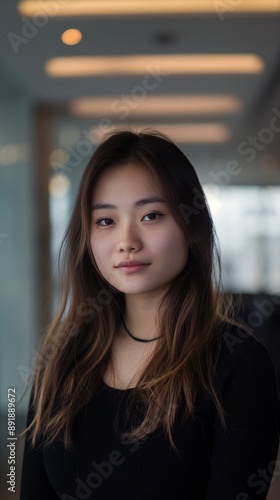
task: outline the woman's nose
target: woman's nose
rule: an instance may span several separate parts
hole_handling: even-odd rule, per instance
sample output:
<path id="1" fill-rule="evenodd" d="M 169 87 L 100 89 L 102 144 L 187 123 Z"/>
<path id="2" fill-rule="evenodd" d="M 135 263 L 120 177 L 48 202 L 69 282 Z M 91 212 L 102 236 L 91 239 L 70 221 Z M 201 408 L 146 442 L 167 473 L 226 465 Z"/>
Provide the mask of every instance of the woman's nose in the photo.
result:
<path id="1" fill-rule="evenodd" d="M 140 236 L 139 231 L 131 221 L 119 227 L 117 238 L 117 247 L 118 251 L 123 250 L 128 251 L 132 249 L 136 250 L 140 249 L 142 245 Z"/>

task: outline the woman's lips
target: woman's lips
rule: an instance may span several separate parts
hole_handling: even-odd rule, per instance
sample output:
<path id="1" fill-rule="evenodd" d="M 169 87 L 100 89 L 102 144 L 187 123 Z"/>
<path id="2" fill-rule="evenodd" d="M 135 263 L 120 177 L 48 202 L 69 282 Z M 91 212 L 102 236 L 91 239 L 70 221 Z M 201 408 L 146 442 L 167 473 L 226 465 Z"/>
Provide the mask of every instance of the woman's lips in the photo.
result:
<path id="1" fill-rule="evenodd" d="M 138 264 L 138 265 L 120 266 L 118 266 L 118 269 L 127 273 L 131 273 L 143 270 L 144 268 L 148 267 L 149 264 Z"/>
<path id="2" fill-rule="evenodd" d="M 130 260 L 125 260 L 120 262 L 116 267 L 124 267 L 140 265 L 145 265 L 149 264 L 149 263 L 142 261 L 135 260 L 133 259 L 128 259 Z"/>

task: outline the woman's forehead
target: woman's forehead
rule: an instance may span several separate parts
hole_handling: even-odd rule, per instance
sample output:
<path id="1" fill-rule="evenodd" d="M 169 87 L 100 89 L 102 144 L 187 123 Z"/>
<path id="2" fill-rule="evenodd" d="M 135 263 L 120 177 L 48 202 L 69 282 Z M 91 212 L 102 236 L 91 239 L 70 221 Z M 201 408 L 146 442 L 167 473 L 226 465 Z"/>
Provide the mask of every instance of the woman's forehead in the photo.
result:
<path id="1" fill-rule="evenodd" d="M 96 194 L 104 192 L 114 193 L 123 186 L 125 186 L 129 189 L 139 190 L 146 189 L 152 190 L 156 193 L 161 194 L 162 190 L 161 184 L 155 173 L 150 168 L 145 165 L 129 162 L 131 163 L 118 164 L 107 167 L 103 172 L 101 172 L 93 186 L 92 194 L 93 198 Z"/>

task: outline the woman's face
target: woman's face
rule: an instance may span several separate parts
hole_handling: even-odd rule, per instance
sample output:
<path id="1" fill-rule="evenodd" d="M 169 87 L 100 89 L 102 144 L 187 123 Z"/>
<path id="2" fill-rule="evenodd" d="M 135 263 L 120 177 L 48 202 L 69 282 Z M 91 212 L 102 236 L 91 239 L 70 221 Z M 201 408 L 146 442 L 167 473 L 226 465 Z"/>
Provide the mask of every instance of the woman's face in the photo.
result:
<path id="1" fill-rule="evenodd" d="M 159 292 L 164 291 L 185 266 L 188 256 L 188 243 L 185 235 L 171 214 L 160 190 L 156 185 L 150 172 L 143 166 L 130 163 L 111 167 L 102 173 L 95 186 L 92 198 L 91 227 L 90 242 L 95 261 L 100 272 L 111 285 L 125 294 L 139 294 Z M 118 267 L 121 261 L 135 260 L 146 264 L 136 268 L 126 268 Z M 113 205 L 114 207 L 93 208 L 96 204 Z M 164 201 L 142 201 L 156 196 Z"/>

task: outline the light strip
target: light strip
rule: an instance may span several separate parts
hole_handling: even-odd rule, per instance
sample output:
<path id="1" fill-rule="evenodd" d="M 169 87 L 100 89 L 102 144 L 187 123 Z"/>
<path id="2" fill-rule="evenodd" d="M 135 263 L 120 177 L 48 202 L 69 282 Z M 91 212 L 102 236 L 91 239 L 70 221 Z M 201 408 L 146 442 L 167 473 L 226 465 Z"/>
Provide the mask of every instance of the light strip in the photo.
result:
<path id="1" fill-rule="evenodd" d="M 77 99 L 70 104 L 69 109 L 72 114 L 80 116 L 110 116 L 119 114 L 121 116 L 145 116 L 158 115 L 156 116 L 204 115 L 234 113 L 240 112 L 243 108 L 243 103 L 237 96 L 231 95 L 193 95 L 189 94 L 173 95 L 159 95 L 155 96 L 145 95 L 146 91 L 144 87 L 142 96 L 136 93 L 134 97 L 133 88 L 131 95 L 101 97 Z"/>
<path id="2" fill-rule="evenodd" d="M 261 72 L 264 68 L 264 64 L 261 58 L 254 54 L 158 54 L 154 55 L 114 56 L 80 56 L 58 57 L 50 59 L 45 65 L 45 70 L 48 75 L 55 77 L 67 77 L 113 75 L 143 75 L 154 74 L 159 78 L 167 76 L 171 74 L 248 74 Z"/>
<path id="3" fill-rule="evenodd" d="M 68 0 L 42 1 L 20 1 L 17 7 L 20 14 L 27 16 L 40 15 L 53 17 L 66 16 L 99 16 L 151 14 L 185 14 L 189 13 L 202 14 L 217 14 L 221 9 L 228 15 L 238 13 L 245 13 L 280 12 L 279 0 L 243 0 L 234 3 L 226 2 L 215 2 L 212 0 L 116 0 L 98 0 L 92 1 L 86 0 L 72 1 Z"/>
<path id="4" fill-rule="evenodd" d="M 205 123 L 183 124 L 175 124 L 169 123 L 165 124 L 159 123 L 151 124 L 129 124 L 130 127 L 137 132 L 140 132 L 147 128 L 157 130 L 167 135 L 176 142 L 185 143 L 211 143 L 226 142 L 230 140 L 232 136 L 231 130 L 227 125 L 219 123 Z M 98 126 L 91 129 L 90 134 L 93 137 L 100 137 L 104 132 L 102 127 L 102 134 Z M 112 125 L 111 127 L 106 127 L 106 132 L 119 129 L 119 128 L 124 129 L 121 127 Z"/>

